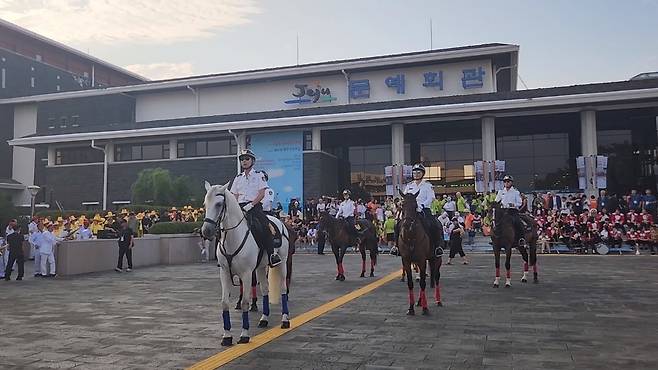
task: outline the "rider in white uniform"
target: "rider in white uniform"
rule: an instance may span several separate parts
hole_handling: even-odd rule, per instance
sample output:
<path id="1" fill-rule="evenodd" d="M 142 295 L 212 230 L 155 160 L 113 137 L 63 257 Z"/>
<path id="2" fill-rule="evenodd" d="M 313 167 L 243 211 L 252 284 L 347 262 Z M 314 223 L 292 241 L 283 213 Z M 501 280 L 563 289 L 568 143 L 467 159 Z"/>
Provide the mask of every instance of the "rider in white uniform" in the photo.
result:
<path id="1" fill-rule="evenodd" d="M 230 191 L 237 196 L 238 202 L 247 215 L 256 218 L 261 225 L 261 229 L 254 233 L 254 235 L 262 246 L 265 248 L 268 254 L 271 268 L 281 263 L 281 259 L 274 247 L 272 236 L 268 230 L 269 221 L 263 210 L 261 202 L 265 196 L 265 192 L 268 187 L 264 176 L 262 172 L 252 170 L 256 159 L 255 155 L 250 149 L 245 149 L 240 152 L 239 158 L 242 171 L 233 181 Z M 255 231 L 252 227 L 252 231 Z"/>
<path id="2" fill-rule="evenodd" d="M 346 189 L 343 192 L 344 200 L 340 204 L 337 211 L 336 218 L 341 218 L 345 220 L 349 226 L 348 228 L 353 236 L 357 236 L 357 231 L 355 227 L 355 215 L 356 209 L 354 201 L 350 199 L 351 191 Z"/>
<path id="3" fill-rule="evenodd" d="M 501 203 L 501 207 L 506 210 L 506 212 L 512 216 L 517 239 L 519 240 L 519 246 L 525 246 L 524 232 L 524 228 L 519 215 L 519 209 L 522 205 L 522 201 L 520 193 L 517 189 L 513 187 L 513 177 L 507 174 L 503 179 L 504 184 L 504 188 L 498 191 L 495 201 Z M 496 225 L 497 229 L 500 225 Z"/>
<path id="4" fill-rule="evenodd" d="M 405 186 L 404 194 L 414 194 L 418 193 L 416 200 L 418 205 L 417 210 L 420 215 L 431 242 L 435 249 L 435 254 L 437 257 L 443 255 L 443 250 L 441 246 L 442 239 L 439 236 L 440 230 L 437 219 L 431 214 L 430 206 L 435 197 L 432 184 L 423 179 L 425 172 L 425 167 L 419 163 L 412 166 L 412 172 L 413 180 Z"/>

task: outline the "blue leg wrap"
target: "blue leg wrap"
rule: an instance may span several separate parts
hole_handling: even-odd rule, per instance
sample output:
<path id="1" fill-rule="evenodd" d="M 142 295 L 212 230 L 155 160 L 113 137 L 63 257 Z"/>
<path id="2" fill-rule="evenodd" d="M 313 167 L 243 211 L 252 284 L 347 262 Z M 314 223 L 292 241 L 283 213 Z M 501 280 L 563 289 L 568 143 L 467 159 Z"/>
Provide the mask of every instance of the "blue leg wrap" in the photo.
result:
<path id="1" fill-rule="evenodd" d="M 224 325 L 224 330 L 229 331 L 231 330 L 231 327 L 230 314 L 228 310 L 222 312 L 222 316 Z"/>
<path id="2" fill-rule="evenodd" d="M 288 307 L 288 295 L 284 293 L 282 294 L 281 295 L 282 313 L 283 314 L 289 314 Z"/>
<path id="3" fill-rule="evenodd" d="M 249 328 L 249 324 L 248 311 L 246 312 L 242 312 L 242 328 L 246 330 L 250 329 Z"/>
<path id="4" fill-rule="evenodd" d="M 262 304 L 263 306 L 263 313 L 265 316 L 269 316 L 270 312 L 269 301 L 269 295 L 264 295 Z"/>

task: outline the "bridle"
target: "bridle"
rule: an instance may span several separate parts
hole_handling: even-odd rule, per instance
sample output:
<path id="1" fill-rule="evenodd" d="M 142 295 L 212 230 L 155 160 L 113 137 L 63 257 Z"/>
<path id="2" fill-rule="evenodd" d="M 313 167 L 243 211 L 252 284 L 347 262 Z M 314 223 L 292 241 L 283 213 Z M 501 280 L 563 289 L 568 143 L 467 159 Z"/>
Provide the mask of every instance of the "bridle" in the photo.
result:
<path id="1" fill-rule="evenodd" d="M 233 253 L 229 254 L 226 250 L 224 243 L 222 241 L 222 232 L 226 236 L 226 232 L 237 228 L 246 218 L 246 212 L 242 209 L 242 217 L 236 225 L 228 228 L 221 227 L 226 218 L 227 213 L 226 210 L 226 197 L 225 193 L 216 194 L 224 199 L 223 206 L 216 220 L 205 217 L 204 219 L 204 223 L 208 223 L 214 226 L 216 230 L 216 240 L 217 238 L 220 253 L 226 258 L 228 265 L 231 278 L 231 282 L 234 286 L 238 286 L 233 283 L 232 262 L 233 258 L 241 252 L 251 232 L 251 228 L 247 222 L 247 230 L 239 246 Z"/>

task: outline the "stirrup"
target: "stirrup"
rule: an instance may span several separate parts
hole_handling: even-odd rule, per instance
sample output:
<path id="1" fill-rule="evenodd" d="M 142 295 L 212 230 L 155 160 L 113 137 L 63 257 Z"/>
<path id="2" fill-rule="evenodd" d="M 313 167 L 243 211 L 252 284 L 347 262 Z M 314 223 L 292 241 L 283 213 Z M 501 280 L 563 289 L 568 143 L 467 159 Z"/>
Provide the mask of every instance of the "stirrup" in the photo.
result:
<path id="1" fill-rule="evenodd" d="M 270 256 L 269 261 L 270 259 L 270 264 L 269 262 L 270 267 L 275 267 L 280 264 L 281 264 L 282 261 L 280 257 L 277 253 L 274 253 Z"/>
<path id="2" fill-rule="evenodd" d="M 442 247 L 436 247 L 435 250 L 435 257 L 440 257 L 442 256 L 444 252 Z"/>
<path id="3" fill-rule="evenodd" d="M 520 238 L 518 241 L 518 245 L 521 246 L 525 246 L 526 244 L 526 240 L 524 238 Z"/>

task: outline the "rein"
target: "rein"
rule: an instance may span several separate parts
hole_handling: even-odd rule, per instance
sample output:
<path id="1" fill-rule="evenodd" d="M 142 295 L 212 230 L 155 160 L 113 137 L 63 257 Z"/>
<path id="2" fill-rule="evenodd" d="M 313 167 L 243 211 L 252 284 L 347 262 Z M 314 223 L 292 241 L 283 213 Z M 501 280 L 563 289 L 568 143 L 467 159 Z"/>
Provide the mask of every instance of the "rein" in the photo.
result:
<path id="1" fill-rule="evenodd" d="M 213 225 L 217 228 L 218 224 L 220 226 L 217 230 L 218 241 L 220 253 L 226 258 L 228 264 L 230 277 L 233 277 L 232 268 L 232 259 L 241 252 L 251 232 L 251 229 L 247 223 L 247 230 L 239 246 L 233 253 L 229 254 L 226 250 L 225 244 L 222 240 L 222 233 L 224 233 L 224 240 L 228 231 L 235 229 L 246 219 L 246 212 L 242 211 L 243 215 L 239 222 L 235 226 L 227 228 L 221 227 L 226 218 L 227 212 L 226 202 L 225 201 L 222 210 L 215 221 L 206 217 L 203 221 Z M 217 194 L 225 199 L 226 199 L 225 194 Z M 233 282 L 233 278 L 230 279 L 233 286 L 238 286 Z"/>

